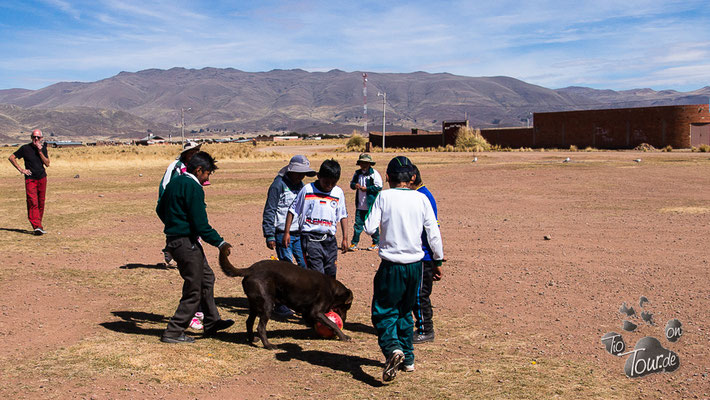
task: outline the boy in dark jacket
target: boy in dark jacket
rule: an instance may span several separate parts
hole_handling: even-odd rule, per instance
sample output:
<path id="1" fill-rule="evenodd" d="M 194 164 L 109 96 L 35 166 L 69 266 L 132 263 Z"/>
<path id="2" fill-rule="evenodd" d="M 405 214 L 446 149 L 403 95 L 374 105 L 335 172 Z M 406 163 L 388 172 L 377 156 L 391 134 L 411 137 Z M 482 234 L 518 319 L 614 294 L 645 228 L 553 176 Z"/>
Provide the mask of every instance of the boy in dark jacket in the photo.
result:
<path id="1" fill-rule="evenodd" d="M 357 249 L 357 245 L 364 227 L 364 222 L 370 207 L 381 190 L 383 186 L 383 182 L 379 173 L 372 167 L 376 164 L 372 159 L 370 155 L 366 153 L 361 153 L 356 164 L 361 167 L 355 173 L 350 183 L 350 188 L 356 190 L 356 207 L 353 237 L 348 250 L 353 251 Z M 379 228 L 372 236 L 372 244 L 367 250 L 377 250 L 379 243 Z"/>
<path id="2" fill-rule="evenodd" d="M 184 283 L 182 290 L 182 297 L 174 315 L 170 320 L 161 338 L 162 343 L 193 343 L 195 338 L 185 335 L 184 331 L 189 325 L 199 306 L 204 311 L 204 336 L 210 336 L 233 325 L 233 320 L 222 320 L 216 306 L 213 293 L 215 276 L 208 264 L 198 237 L 207 243 L 226 251 L 231 247 L 210 225 L 207 218 L 204 192 L 202 187 L 216 168 L 215 161 L 207 152 L 197 152 L 188 163 L 186 172 L 172 179 L 158 201 L 156 211 L 165 226 L 164 231 L 166 238 L 166 249 L 172 254 Z"/>

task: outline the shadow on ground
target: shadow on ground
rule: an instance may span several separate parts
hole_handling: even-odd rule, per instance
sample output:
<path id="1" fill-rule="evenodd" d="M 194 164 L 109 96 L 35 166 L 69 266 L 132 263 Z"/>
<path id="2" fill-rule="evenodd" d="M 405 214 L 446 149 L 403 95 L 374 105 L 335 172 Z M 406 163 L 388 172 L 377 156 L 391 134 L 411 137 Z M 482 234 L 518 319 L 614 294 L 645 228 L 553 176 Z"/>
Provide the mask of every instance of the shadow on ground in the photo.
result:
<path id="1" fill-rule="evenodd" d="M 247 297 L 216 297 L 215 302 L 217 306 L 224 309 L 229 312 L 234 314 L 248 316 L 249 312 L 249 303 Z M 357 322 L 346 322 L 344 325 L 344 329 L 348 331 L 376 335 L 376 331 L 373 326 L 364 324 Z M 287 318 L 281 318 L 272 315 L 271 320 L 282 322 L 303 323 L 302 319 L 297 315 Z M 259 322 L 258 321 L 258 318 L 254 325 Z"/>
<path id="2" fill-rule="evenodd" d="M 286 362 L 295 359 L 309 363 L 313 365 L 320 366 L 349 373 L 357 380 L 373 387 L 381 387 L 385 385 L 379 380 L 365 372 L 362 367 L 367 366 L 383 367 L 383 363 L 378 361 L 357 356 L 334 353 L 316 350 L 303 351 L 301 347 L 295 344 L 286 343 L 276 347 L 284 351 L 276 354 L 275 359 Z"/>
<path id="3" fill-rule="evenodd" d="M 19 233 L 31 235 L 34 235 L 34 231 L 25 229 L 7 228 L 0 228 L 0 231 L 5 231 Z"/>
<path id="4" fill-rule="evenodd" d="M 105 328 L 116 332 L 130 334 L 136 334 L 160 337 L 162 334 L 169 319 L 162 315 L 137 311 L 113 311 L 113 315 L 122 319 L 121 321 L 104 322 L 99 324 Z M 145 328 L 141 326 L 143 324 L 165 324 L 158 328 Z"/>
<path id="5" fill-rule="evenodd" d="M 164 263 L 150 264 L 136 263 L 129 263 L 119 267 L 121 269 L 135 269 L 139 268 L 154 269 L 161 269 L 165 270 L 170 269 L 174 269 L 177 267 L 171 267 L 167 265 Z"/>

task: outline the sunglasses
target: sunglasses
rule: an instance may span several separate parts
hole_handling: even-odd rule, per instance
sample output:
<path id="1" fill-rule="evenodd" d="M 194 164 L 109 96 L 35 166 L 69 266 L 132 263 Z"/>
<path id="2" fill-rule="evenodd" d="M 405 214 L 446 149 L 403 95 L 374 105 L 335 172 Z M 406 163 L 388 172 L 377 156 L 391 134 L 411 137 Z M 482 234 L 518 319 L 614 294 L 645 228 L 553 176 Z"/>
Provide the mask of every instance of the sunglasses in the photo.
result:
<path id="1" fill-rule="evenodd" d="M 41 139 L 44 137 L 40 136 L 31 136 L 33 140 L 34 139 Z"/>

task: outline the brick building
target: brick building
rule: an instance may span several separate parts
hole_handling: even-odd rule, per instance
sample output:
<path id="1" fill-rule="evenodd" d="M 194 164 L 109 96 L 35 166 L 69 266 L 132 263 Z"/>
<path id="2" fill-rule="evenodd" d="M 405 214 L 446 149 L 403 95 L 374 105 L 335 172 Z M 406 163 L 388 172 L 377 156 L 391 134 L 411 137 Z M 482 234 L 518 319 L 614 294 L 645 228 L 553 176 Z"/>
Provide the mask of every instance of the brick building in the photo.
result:
<path id="1" fill-rule="evenodd" d="M 574 145 L 578 147 L 591 147 L 603 149 L 616 149 L 633 148 L 644 142 L 658 148 L 669 145 L 675 148 L 687 148 L 704 144 L 710 145 L 710 112 L 706 103 L 699 105 L 689 105 L 574 111 L 541 113 L 534 113 L 534 126 L 532 134 L 532 145 L 527 147 L 564 148 Z"/>
<path id="2" fill-rule="evenodd" d="M 533 127 L 495 128 L 483 128 L 480 133 L 489 143 L 503 147 L 518 148 L 522 147 L 541 148 L 568 148 L 572 145 L 582 148 L 589 147 L 604 149 L 631 149 L 645 142 L 659 149 L 668 145 L 674 148 L 688 148 L 704 144 L 710 146 L 710 111 L 707 104 L 694 105 L 663 106 L 651 107 L 535 113 L 533 117 Z M 408 148 L 454 145 L 459 127 L 468 126 L 468 121 L 444 121 L 442 125 L 442 132 L 431 132 L 414 129 L 410 132 L 386 132 L 385 146 Z M 371 145 L 381 147 L 382 135 L 377 132 L 370 132 L 369 140 Z"/>

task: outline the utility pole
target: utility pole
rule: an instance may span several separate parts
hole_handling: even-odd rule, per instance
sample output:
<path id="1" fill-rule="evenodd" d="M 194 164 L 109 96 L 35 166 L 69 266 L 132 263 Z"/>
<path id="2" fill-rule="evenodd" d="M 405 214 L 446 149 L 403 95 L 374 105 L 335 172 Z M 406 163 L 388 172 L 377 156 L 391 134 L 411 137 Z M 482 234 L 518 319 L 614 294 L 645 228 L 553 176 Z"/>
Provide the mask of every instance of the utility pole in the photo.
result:
<path id="1" fill-rule="evenodd" d="M 386 127 L 385 129 L 386 117 L 386 92 L 378 92 L 378 97 L 381 96 L 383 97 L 383 114 L 382 135 L 382 151 L 385 152 L 385 133 Z"/>
<path id="2" fill-rule="evenodd" d="M 184 113 L 185 111 L 189 111 L 192 109 L 190 108 L 183 108 L 185 107 L 181 108 L 181 133 L 182 143 L 180 144 L 184 145 L 185 141 L 184 130 Z"/>

